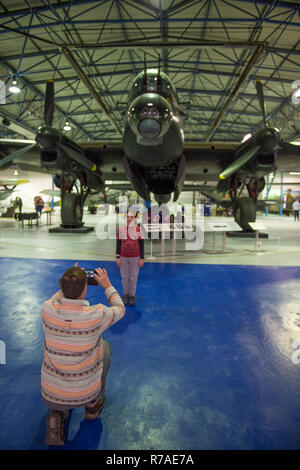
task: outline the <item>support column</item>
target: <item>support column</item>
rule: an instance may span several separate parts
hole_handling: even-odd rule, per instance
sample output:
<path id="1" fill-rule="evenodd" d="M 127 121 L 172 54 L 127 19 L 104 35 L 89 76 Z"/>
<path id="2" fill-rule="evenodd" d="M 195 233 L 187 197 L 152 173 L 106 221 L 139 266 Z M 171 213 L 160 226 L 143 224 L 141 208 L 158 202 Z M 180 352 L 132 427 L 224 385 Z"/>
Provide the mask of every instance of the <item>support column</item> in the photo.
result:
<path id="1" fill-rule="evenodd" d="M 281 171 L 281 187 L 280 202 L 281 200 L 280 207 L 280 216 L 282 216 L 283 210 L 283 181 L 284 171 Z"/>

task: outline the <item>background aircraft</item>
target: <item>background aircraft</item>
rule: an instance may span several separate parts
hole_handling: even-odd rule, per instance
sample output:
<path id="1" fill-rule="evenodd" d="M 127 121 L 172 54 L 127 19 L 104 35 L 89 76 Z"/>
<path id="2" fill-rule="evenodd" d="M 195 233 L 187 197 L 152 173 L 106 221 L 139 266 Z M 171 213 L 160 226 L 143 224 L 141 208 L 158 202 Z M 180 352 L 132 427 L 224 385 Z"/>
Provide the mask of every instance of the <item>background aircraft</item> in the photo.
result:
<path id="1" fill-rule="evenodd" d="M 92 144 L 78 145 L 61 132 L 52 127 L 54 108 L 54 85 L 52 80 L 47 82 L 44 110 L 44 124 L 38 129 L 36 139 L 37 145 L 31 144 L 17 151 L 8 145 L 1 149 L 5 156 L 0 162 L 1 168 L 15 160 L 20 168 L 31 169 L 26 152 L 40 152 L 40 165 L 42 169 L 55 175 L 55 184 L 61 191 L 62 204 L 61 217 L 63 227 L 82 227 L 82 222 L 84 201 L 90 192 L 103 191 L 105 186 L 105 169 L 108 165 L 114 169 L 124 165 L 125 174 L 138 194 L 145 200 L 150 200 L 151 192 L 159 204 L 168 202 L 173 194 L 173 201 L 177 200 L 184 184 L 185 179 L 196 178 L 202 181 L 216 181 L 215 191 L 220 194 L 229 193 L 232 208 L 235 219 L 245 231 L 252 231 L 249 222 L 255 222 L 258 197 L 265 187 L 265 176 L 277 168 L 294 169 L 299 167 L 300 157 L 300 147 L 282 141 L 278 130 L 267 125 L 263 92 L 261 82 L 256 82 L 257 94 L 265 126 L 241 144 L 202 143 L 195 146 L 184 145 L 183 114 L 180 109 L 175 88 L 166 74 L 156 69 L 144 70 L 135 79 L 129 93 L 123 132 L 122 145 L 106 146 L 98 148 Z"/>
<path id="2" fill-rule="evenodd" d="M 114 205 L 119 203 L 119 197 L 129 194 L 124 190 L 116 190 L 108 188 L 104 188 L 106 189 L 102 192 L 89 193 L 84 202 L 84 205 L 87 206 L 91 205 L 110 204 Z M 59 190 L 46 189 L 39 192 L 52 197 L 57 197 L 61 198 L 61 191 Z M 58 204 L 56 202 L 55 205 L 61 205 L 61 199 Z M 128 187 L 129 191 L 132 187 Z"/>
<path id="3" fill-rule="evenodd" d="M 13 192 L 15 190 L 16 186 L 22 184 L 30 182 L 28 181 L 30 180 L 14 179 L 3 178 L 1 179 L 0 180 L 0 200 L 4 200 L 10 196 Z M 10 188 L 8 187 L 11 186 Z"/>

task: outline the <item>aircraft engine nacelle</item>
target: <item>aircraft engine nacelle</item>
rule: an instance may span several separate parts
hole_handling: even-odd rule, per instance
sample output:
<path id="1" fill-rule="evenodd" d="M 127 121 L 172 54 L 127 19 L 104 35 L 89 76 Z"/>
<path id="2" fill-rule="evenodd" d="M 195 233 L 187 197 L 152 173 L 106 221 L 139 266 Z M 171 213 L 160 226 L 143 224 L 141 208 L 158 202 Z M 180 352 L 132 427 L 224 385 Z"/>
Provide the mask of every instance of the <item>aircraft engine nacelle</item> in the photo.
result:
<path id="1" fill-rule="evenodd" d="M 61 168 L 57 161 L 58 159 L 58 154 L 56 149 L 54 150 L 45 149 L 40 151 L 41 166 L 46 169 L 53 170 L 57 169 L 61 169 Z"/>
<path id="2" fill-rule="evenodd" d="M 51 171 L 60 170 L 64 169 L 64 163 L 62 158 L 59 158 L 58 149 L 57 145 L 61 138 L 61 133 L 56 129 L 49 126 L 41 126 L 38 130 L 36 141 L 40 147 L 40 151 L 41 165 L 42 167 Z"/>
<path id="3" fill-rule="evenodd" d="M 274 152 L 264 152 L 260 153 L 254 158 L 250 160 L 247 166 L 247 171 L 248 169 L 249 173 L 255 177 L 263 177 L 275 170 L 276 164 L 276 160 Z"/>
<path id="4" fill-rule="evenodd" d="M 138 142 L 144 139 L 151 139 L 153 145 L 153 139 L 157 139 L 163 137 L 169 129 L 172 123 L 173 117 L 172 108 L 168 101 L 162 96 L 156 93 L 146 93 L 136 97 L 129 107 L 127 113 L 128 122 L 131 129 L 137 137 Z"/>
<path id="5" fill-rule="evenodd" d="M 61 133 L 56 129 L 52 127 L 48 126 L 40 126 L 37 133 L 36 137 L 36 141 L 41 149 L 45 150 L 52 151 L 56 150 L 57 143 L 59 142 L 61 135 Z"/>
<path id="6" fill-rule="evenodd" d="M 88 170 L 87 171 L 98 175 L 98 180 L 100 176 L 98 168 L 94 161 L 92 159 L 88 158 L 83 149 L 63 134 L 50 126 L 41 126 L 38 130 L 36 139 L 41 151 L 41 166 L 51 171 L 61 170 L 65 172 L 76 173 Z"/>
<path id="7" fill-rule="evenodd" d="M 278 129 L 265 127 L 252 137 L 246 140 L 237 150 L 235 154 L 235 159 L 237 160 L 248 154 L 250 155 L 250 159 L 245 164 L 241 166 L 240 173 L 258 178 L 263 177 L 275 170 L 277 153 L 280 137 Z"/>

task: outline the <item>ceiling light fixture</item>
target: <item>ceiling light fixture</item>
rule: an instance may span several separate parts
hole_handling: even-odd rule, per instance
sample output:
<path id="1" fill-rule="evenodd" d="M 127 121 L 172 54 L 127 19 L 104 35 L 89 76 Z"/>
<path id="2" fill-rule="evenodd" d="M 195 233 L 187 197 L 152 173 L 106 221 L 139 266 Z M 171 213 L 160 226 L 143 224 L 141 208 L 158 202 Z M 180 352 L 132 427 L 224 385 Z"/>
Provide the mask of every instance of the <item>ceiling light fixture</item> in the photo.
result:
<path id="1" fill-rule="evenodd" d="M 72 128 L 70 125 L 69 121 L 67 119 L 63 128 L 63 130 L 68 131 L 70 131 Z"/>
<path id="2" fill-rule="evenodd" d="M 296 101 L 296 104 L 300 102 L 298 101 L 300 97 L 300 87 L 299 87 L 293 92 L 292 96 L 292 100 Z"/>
<path id="3" fill-rule="evenodd" d="M 18 176 L 19 175 L 19 171 L 18 171 L 19 169 L 17 165 L 15 164 L 14 163 L 11 167 L 13 171 L 15 176 Z"/>
<path id="4" fill-rule="evenodd" d="M 242 140 L 242 143 L 246 141 L 247 140 L 253 136 L 251 135 L 253 134 L 249 133 L 245 135 Z"/>
<path id="5" fill-rule="evenodd" d="M 10 86 L 9 87 L 9 91 L 16 94 L 17 93 L 19 93 L 21 91 L 19 85 L 18 87 L 18 83 L 16 77 L 14 76 L 12 80 L 12 82 Z"/>

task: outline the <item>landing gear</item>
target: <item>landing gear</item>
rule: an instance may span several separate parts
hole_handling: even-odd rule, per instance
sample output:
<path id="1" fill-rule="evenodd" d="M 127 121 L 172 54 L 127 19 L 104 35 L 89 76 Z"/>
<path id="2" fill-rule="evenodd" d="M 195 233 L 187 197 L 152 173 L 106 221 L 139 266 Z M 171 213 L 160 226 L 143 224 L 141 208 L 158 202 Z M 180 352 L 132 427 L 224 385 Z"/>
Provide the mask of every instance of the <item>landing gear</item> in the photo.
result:
<path id="1" fill-rule="evenodd" d="M 80 195 L 73 193 L 66 193 L 63 197 L 62 201 L 61 212 L 61 219 L 63 227 L 72 227 L 77 228 L 83 225 L 82 221 L 83 215 L 83 207 L 81 201 Z"/>
<path id="2" fill-rule="evenodd" d="M 259 194 L 263 189 L 265 184 L 264 178 L 257 179 L 252 179 L 242 183 L 236 179 L 231 180 L 231 188 L 230 193 L 231 199 L 233 203 L 233 212 L 235 220 L 240 226 L 243 230 L 243 233 L 254 233 L 253 228 L 248 224 L 256 221 L 256 206 L 257 198 Z M 246 187 L 248 193 L 248 197 L 245 196 L 241 196 L 242 190 Z M 239 188 L 239 194 L 237 189 Z"/>
<path id="3" fill-rule="evenodd" d="M 236 222 L 240 225 L 244 232 L 252 232 L 254 231 L 249 224 L 249 222 L 256 222 L 256 202 L 252 198 L 248 197 L 242 197 L 236 200 L 236 207 L 234 211 L 234 217 Z"/>
<path id="4" fill-rule="evenodd" d="M 86 233 L 95 229 L 92 227 L 84 227 L 83 218 L 83 209 L 84 203 L 89 192 L 84 177 L 80 178 L 79 185 L 75 178 L 69 175 L 66 178 L 63 174 L 60 176 L 56 175 L 55 183 L 61 190 L 61 226 L 49 230 L 50 233 Z M 77 193 L 71 191 L 76 188 Z"/>

